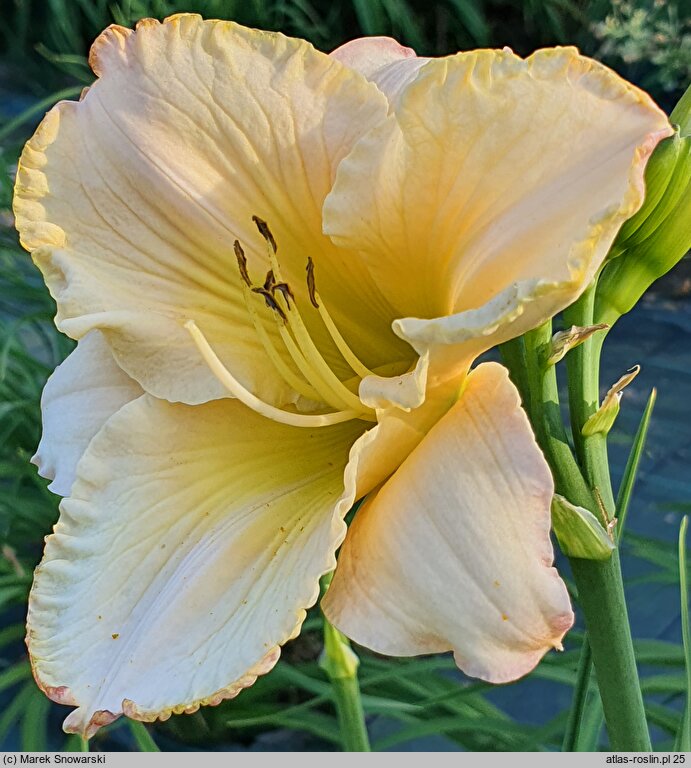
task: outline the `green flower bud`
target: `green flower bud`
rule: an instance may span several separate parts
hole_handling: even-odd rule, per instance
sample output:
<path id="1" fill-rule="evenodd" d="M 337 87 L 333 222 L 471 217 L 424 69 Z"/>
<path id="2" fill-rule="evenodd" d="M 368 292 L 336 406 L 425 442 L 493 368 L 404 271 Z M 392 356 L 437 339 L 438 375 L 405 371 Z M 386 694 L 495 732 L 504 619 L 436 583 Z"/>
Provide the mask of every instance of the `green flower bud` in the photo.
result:
<path id="1" fill-rule="evenodd" d="M 611 429 L 615 421 L 620 409 L 620 402 L 623 389 L 630 384 L 640 371 L 640 366 L 637 365 L 619 379 L 608 391 L 599 409 L 589 417 L 583 426 L 581 432 L 584 437 L 589 437 L 599 433 L 607 435 Z"/>
<path id="2" fill-rule="evenodd" d="M 622 226 L 613 245 L 597 286 L 594 320 L 612 325 L 623 314 L 631 310 L 651 284 L 670 270 L 685 255 L 691 245 L 691 87 L 673 111 L 671 118 L 679 127 L 674 135 L 660 142 L 651 156 L 645 171 L 646 198 L 642 208 Z"/>
<path id="3" fill-rule="evenodd" d="M 327 674 L 330 679 L 341 679 L 356 678 L 359 659 L 351 647 L 349 640 L 333 626 L 325 621 L 324 630 L 324 650 L 319 659 L 319 665 Z"/>
<path id="4" fill-rule="evenodd" d="M 552 525 L 560 547 L 563 553 L 570 557 L 597 560 L 608 560 L 615 548 L 611 525 L 606 529 L 592 512 L 584 508 L 572 504 L 562 496 L 555 494 L 552 503 Z"/>
<path id="5" fill-rule="evenodd" d="M 599 324 L 597 325 L 583 327 L 573 325 L 567 330 L 558 332 L 553 335 L 546 363 L 548 367 L 562 360 L 569 351 L 583 343 L 595 333 L 608 328 L 607 324 Z"/>

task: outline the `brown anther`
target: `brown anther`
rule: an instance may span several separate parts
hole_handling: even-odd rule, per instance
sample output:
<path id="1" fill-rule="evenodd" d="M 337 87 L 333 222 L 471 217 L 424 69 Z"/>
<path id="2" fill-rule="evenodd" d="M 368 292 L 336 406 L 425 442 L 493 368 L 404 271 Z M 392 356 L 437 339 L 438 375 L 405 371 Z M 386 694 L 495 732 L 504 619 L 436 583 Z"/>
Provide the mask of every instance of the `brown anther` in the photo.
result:
<path id="1" fill-rule="evenodd" d="M 288 284 L 284 282 L 277 283 L 272 287 L 272 292 L 279 291 L 283 296 L 289 307 L 289 299 L 295 302 L 294 296 Z"/>
<path id="2" fill-rule="evenodd" d="M 276 292 L 279 290 L 290 310 L 290 301 L 295 302 L 295 297 L 290 289 L 289 283 L 277 283 L 276 280 L 273 269 L 271 269 L 266 273 L 266 277 L 264 281 L 264 290 L 269 292 L 276 299 Z"/>
<path id="3" fill-rule="evenodd" d="M 251 287 L 251 282 L 247 268 L 247 260 L 243 250 L 238 240 L 234 240 L 234 249 L 240 273 L 243 280 L 247 286 Z"/>
<path id="4" fill-rule="evenodd" d="M 270 245 L 274 253 L 277 253 L 277 244 L 267 222 L 253 214 L 252 219 L 256 225 L 260 233 Z"/>
<path id="5" fill-rule="evenodd" d="M 263 286 L 264 289 L 273 293 L 274 288 L 276 284 L 275 276 L 273 270 L 268 270 Z"/>
<path id="6" fill-rule="evenodd" d="M 266 291 L 270 292 L 274 298 L 276 291 L 279 291 L 282 295 L 289 309 L 290 307 L 290 300 L 295 301 L 292 291 L 287 283 L 283 282 L 277 283 L 275 277 L 273 270 L 271 270 L 267 273 L 263 287 Z"/>
<path id="7" fill-rule="evenodd" d="M 307 273 L 307 284 L 309 297 L 313 306 L 318 309 L 319 305 L 316 299 L 316 284 L 314 274 L 314 264 L 312 259 L 309 256 L 306 269 Z"/>
<path id="8" fill-rule="evenodd" d="M 263 287 L 253 287 L 252 291 L 264 297 L 265 302 L 267 307 L 278 314 L 284 322 L 287 322 L 287 317 L 284 311 L 276 301 L 271 291 L 268 290 Z"/>

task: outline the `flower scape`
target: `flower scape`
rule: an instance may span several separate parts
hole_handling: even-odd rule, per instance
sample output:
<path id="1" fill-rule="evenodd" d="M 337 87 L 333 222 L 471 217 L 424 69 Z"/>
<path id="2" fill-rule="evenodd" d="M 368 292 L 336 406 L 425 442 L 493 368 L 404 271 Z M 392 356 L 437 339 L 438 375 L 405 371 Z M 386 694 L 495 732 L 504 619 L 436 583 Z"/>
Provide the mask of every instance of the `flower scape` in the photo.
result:
<path id="1" fill-rule="evenodd" d="M 61 102 L 48 113 L 21 156 L 14 202 L 17 228 L 57 303 L 56 326 L 79 343 L 46 384 L 43 400 L 44 431 L 35 462 L 64 502 L 31 591 L 27 640 L 36 681 L 51 699 L 74 707 L 64 727 L 87 737 L 122 714 L 149 722 L 233 697 L 271 669 L 319 596 L 319 577 L 336 570 L 322 604 L 326 617 L 349 638 L 379 653 L 404 656 L 450 651 L 465 674 L 498 684 L 525 676 L 563 637 L 574 621 L 567 589 L 555 569 L 549 531 L 553 480 L 505 368 L 476 359 L 489 349 L 535 327 L 577 299 L 600 267 L 619 228 L 643 203 L 645 162 L 658 142 L 673 132 L 665 115 L 646 94 L 571 47 L 543 49 L 524 59 L 507 50 L 480 50 L 429 60 L 387 38 L 356 39 L 327 56 L 304 41 L 183 13 L 163 21 L 143 20 L 134 31 L 113 25 L 94 42 L 89 61 L 98 79 L 77 102 Z M 344 516 L 362 500 L 348 528 Z"/>

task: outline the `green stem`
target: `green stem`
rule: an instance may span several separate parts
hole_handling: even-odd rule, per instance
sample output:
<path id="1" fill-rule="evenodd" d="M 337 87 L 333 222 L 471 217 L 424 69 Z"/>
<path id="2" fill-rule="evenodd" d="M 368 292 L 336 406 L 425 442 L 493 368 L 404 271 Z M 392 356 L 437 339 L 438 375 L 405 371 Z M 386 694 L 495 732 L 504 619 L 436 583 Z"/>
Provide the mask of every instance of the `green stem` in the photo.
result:
<path id="1" fill-rule="evenodd" d="M 615 549 L 610 559 L 606 561 L 586 560 L 571 558 L 570 562 L 578 590 L 580 604 L 584 614 L 611 747 L 614 751 L 651 751 L 651 745 L 637 671 L 626 606 L 618 550 Z"/>
<path id="2" fill-rule="evenodd" d="M 569 405 L 573 437 L 577 455 L 587 478 L 598 499 L 604 506 L 609 520 L 615 516 L 615 504 L 610 476 L 606 435 L 599 433 L 586 437 L 582 436 L 582 429 L 588 418 L 599 409 L 599 379 L 600 358 L 606 332 L 596 334 L 569 352 L 566 358 L 568 379 Z M 596 279 L 578 300 L 564 312 L 564 324 L 586 327 L 594 323 L 594 310 L 597 281 Z"/>
<path id="3" fill-rule="evenodd" d="M 587 632 L 583 641 L 572 705 L 569 713 L 562 751 L 592 751 L 596 746 L 597 735 L 602 725 L 603 719 L 601 702 L 599 699 L 591 701 L 591 721 L 597 725 L 589 730 L 586 716 L 587 696 L 592 670 L 592 656 Z M 652 413 L 656 399 L 656 390 L 652 389 L 651 393 L 637 430 L 629 455 L 616 500 L 617 519 L 616 536 L 620 546 L 622 540 L 628 509 L 646 439 Z"/>
<path id="4" fill-rule="evenodd" d="M 369 740 L 365 724 L 359 686 L 357 678 L 332 679 L 332 685 L 342 739 L 343 750 L 347 752 L 367 752 L 371 751 Z"/>
<path id="5" fill-rule="evenodd" d="M 651 747 L 635 661 L 626 605 L 618 551 L 616 549 L 608 561 L 599 561 L 570 558 L 588 634 L 611 745 L 614 750 L 649 751 Z M 590 489 L 597 488 L 606 506 L 605 489 L 594 480 L 609 479 L 609 471 L 602 443 L 593 442 L 589 460 L 584 440 L 580 447 L 586 475 L 585 479 L 569 446 L 560 412 L 555 367 L 545 365 L 551 337 L 551 320 L 526 335 L 525 345 L 531 388 L 531 418 L 540 444 L 554 473 L 557 491 L 576 504 L 584 507 L 601 517 L 599 506 Z M 575 412 L 574 432 L 580 434 L 580 428 L 590 414 L 597 409 L 599 344 L 594 354 L 592 344 L 568 370 L 570 399 Z M 592 310 L 592 295 L 586 295 L 581 310 L 572 312 L 570 316 L 586 319 Z M 572 324 L 590 325 L 571 319 Z M 567 358 L 578 351 L 579 347 L 570 352 Z M 597 473 L 592 472 L 597 463 Z"/>
<path id="6" fill-rule="evenodd" d="M 593 510 L 593 498 L 570 448 L 561 415 L 555 366 L 546 366 L 545 362 L 552 336 L 552 321 L 548 319 L 546 323 L 525 335 L 525 346 L 530 386 L 531 420 L 541 447 L 545 453 L 554 475 L 556 490 L 575 504 Z"/>
<path id="7" fill-rule="evenodd" d="M 592 663 L 592 655 L 588 636 L 586 635 L 582 644 L 577 673 L 577 677 L 572 704 L 569 713 L 562 745 L 562 752 L 570 752 L 579 751 L 580 735 L 590 686 Z"/>
<path id="8" fill-rule="evenodd" d="M 359 660 L 351 648 L 348 639 L 324 618 L 324 650 L 320 664 L 330 681 L 339 723 L 343 749 L 347 752 L 371 752 L 365 720 L 357 674 Z"/>
<path id="9" fill-rule="evenodd" d="M 531 412 L 530 393 L 530 380 L 527 367 L 525 341 L 523 335 L 504 343 L 499 346 L 499 350 L 505 365 L 510 371 L 512 380 L 519 391 L 524 409 L 529 413 Z"/>
<path id="10" fill-rule="evenodd" d="M 339 725 L 343 750 L 347 752 L 370 752 L 371 749 L 365 719 L 357 673 L 359 660 L 346 637 L 334 627 L 322 612 L 324 647 L 319 663 L 330 682 Z M 334 573 L 328 573 L 321 578 L 321 592 L 322 596 L 326 593 Z"/>
<path id="11" fill-rule="evenodd" d="M 573 349 L 567 354 L 566 359 L 569 386 L 568 390 L 569 404 L 574 444 L 578 458 L 584 466 L 584 439 L 581 433 L 582 426 L 592 414 L 596 412 L 599 404 L 599 352 L 595 355 L 595 345 L 597 338 L 605 335 L 600 332 Z M 596 288 L 596 282 L 593 282 L 577 301 L 563 312 L 564 327 L 575 326 L 586 327 L 593 323 Z"/>

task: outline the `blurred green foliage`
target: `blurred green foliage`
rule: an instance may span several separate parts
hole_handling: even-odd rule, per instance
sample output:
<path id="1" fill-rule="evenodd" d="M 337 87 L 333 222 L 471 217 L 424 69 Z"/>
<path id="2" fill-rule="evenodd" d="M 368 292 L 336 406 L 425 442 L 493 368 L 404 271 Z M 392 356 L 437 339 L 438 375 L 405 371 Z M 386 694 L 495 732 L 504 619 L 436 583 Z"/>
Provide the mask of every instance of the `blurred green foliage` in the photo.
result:
<path id="1" fill-rule="evenodd" d="M 592 25 L 593 33 L 602 42 L 595 54 L 612 64 L 620 71 L 626 71 L 629 77 L 638 81 L 645 88 L 654 92 L 678 90 L 691 80 L 691 17 L 688 6 L 662 0 L 653 0 L 649 2 L 633 2 L 629 0 L 613 0 L 611 7 L 604 20 Z"/>
<path id="2" fill-rule="evenodd" d="M 3 0 L 5 9 L 0 24 L 0 55 L 21 69 L 23 79 L 38 91 L 57 86 L 56 69 L 52 79 L 41 59 L 47 59 L 78 79 L 87 80 L 91 77 L 84 57 L 93 38 L 111 22 L 129 26 L 144 16 L 161 18 L 179 11 L 198 12 L 207 17 L 226 18 L 260 28 L 276 30 L 306 38 L 325 51 L 359 35 L 391 35 L 414 48 L 419 54 L 442 55 L 466 48 L 508 45 L 522 55 L 544 45 L 571 43 L 615 66 L 623 75 L 650 89 L 657 98 L 677 97 L 691 74 L 690 20 L 682 5 L 688 0 L 472 0 Z"/>

